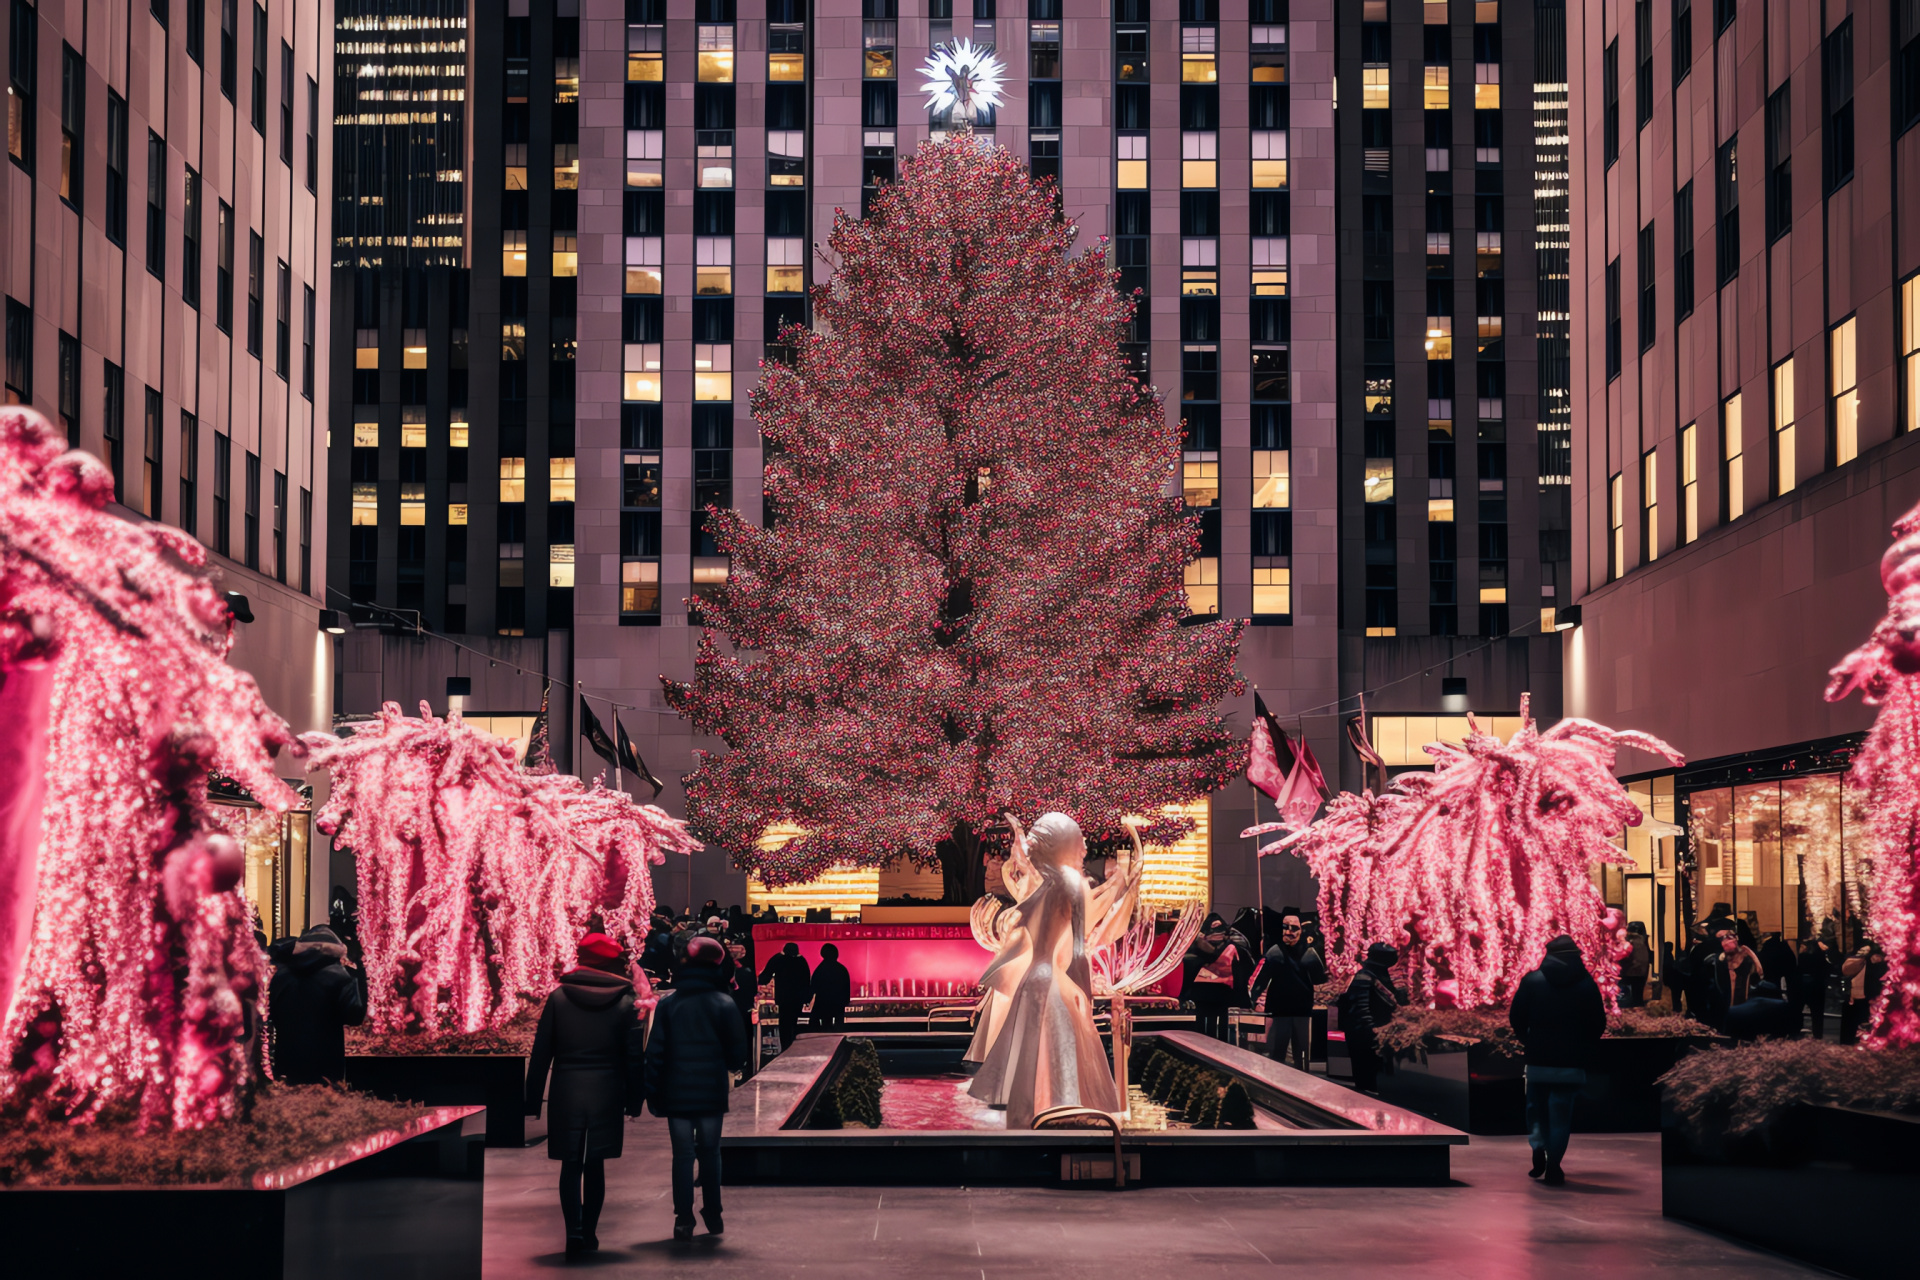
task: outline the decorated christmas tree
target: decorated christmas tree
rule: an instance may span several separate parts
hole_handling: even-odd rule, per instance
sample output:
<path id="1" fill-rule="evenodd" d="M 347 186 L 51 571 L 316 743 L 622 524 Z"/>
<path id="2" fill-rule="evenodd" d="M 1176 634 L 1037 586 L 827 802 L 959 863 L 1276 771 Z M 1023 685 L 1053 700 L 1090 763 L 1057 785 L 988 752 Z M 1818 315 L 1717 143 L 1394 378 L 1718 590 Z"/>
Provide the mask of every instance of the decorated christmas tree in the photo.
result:
<path id="1" fill-rule="evenodd" d="M 964 135 L 924 146 L 863 221 L 839 215 L 829 240 L 834 278 L 814 291 L 815 332 L 788 331 L 792 366 L 769 366 L 753 410 L 767 442 L 767 528 L 729 510 L 709 518 L 733 564 L 726 589 L 701 603 L 708 626 L 691 684 L 667 683 L 672 704 L 729 750 L 705 755 L 687 783 L 689 824 L 771 885 L 807 880 L 834 866 L 874 866 L 902 856 L 943 869 L 949 901 L 969 901 L 982 891 L 981 843 L 1006 812 L 1066 811 L 1095 839 L 1119 836 L 1122 813 L 1151 814 L 1224 785 L 1245 757 L 1212 708 L 1235 691 L 1236 622 L 1189 625 L 1181 573 L 1197 547 L 1197 523 L 1166 490 L 1179 454 L 1178 432 L 1117 347 L 1133 303 L 1116 293 L 1103 247 L 1072 255 L 1075 227 L 1058 220 L 1052 193 L 1009 154 Z"/>

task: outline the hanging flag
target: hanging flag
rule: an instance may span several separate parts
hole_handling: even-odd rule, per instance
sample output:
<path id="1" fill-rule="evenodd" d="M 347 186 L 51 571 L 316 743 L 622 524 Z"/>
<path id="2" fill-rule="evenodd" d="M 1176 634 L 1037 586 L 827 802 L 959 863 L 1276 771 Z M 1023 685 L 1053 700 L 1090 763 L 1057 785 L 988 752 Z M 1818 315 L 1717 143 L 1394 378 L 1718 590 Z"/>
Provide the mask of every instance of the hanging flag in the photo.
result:
<path id="1" fill-rule="evenodd" d="M 549 723 L 549 709 L 550 687 L 543 689 L 542 704 L 530 730 L 528 744 L 522 767 L 529 773 L 542 775 L 556 772 L 551 755 Z"/>
<path id="2" fill-rule="evenodd" d="M 580 700 L 581 723 L 581 733 L 595 752 L 616 769 L 621 767 L 616 746 L 591 710 L 583 694 Z"/>
<path id="3" fill-rule="evenodd" d="M 1324 779 L 1307 743 L 1302 739 L 1293 767 L 1287 775 L 1281 794 L 1274 797 L 1280 821 L 1292 830 L 1301 830 L 1311 823 L 1326 795 Z"/>
<path id="4" fill-rule="evenodd" d="M 1255 714 L 1249 741 L 1249 756 L 1246 774 L 1248 781 L 1260 791 L 1277 800 L 1285 786 L 1287 776 L 1279 764 L 1275 751 L 1275 741 L 1266 718 Z"/>
<path id="5" fill-rule="evenodd" d="M 1282 773 L 1290 772 L 1295 763 L 1293 749 L 1286 733 L 1256 690 L 1254 694 L 1254 715 L 1266 723 L 1271 739 L 1276 760 Z"/>
<path id="6" fill-rule="evenodd" d="M 635 774 L 651 786 L 654 798 L 657 799 L 665 785 L 653 775 L 633 745 L 615 708 L 614 715 L 621 767 Z"/>

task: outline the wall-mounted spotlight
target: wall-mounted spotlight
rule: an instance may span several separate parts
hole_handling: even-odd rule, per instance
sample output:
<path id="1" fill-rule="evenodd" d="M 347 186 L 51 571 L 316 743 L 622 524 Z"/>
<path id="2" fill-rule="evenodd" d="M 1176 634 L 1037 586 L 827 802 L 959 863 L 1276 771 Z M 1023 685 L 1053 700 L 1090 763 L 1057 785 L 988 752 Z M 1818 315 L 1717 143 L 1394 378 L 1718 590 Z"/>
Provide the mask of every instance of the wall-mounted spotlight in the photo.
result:
<path id="1" fill-rule="evenodd" d="M 1442 710 L 1451 713 L 1465 713 L 1468 709 L 1468 697 L 1467 680 L 1463 677 L 1442 677 L 1441 702 Z"/>
<path id="2" fill-rule="evenodd" d="M 251 623 L 255 620 L 247 595 L 234 591 L 227 591 L 225 595 L 225 601 L 234 620 L 243 623 Z"/>
<path id="3" fill-rule="evenodd" d="M 1581 625 L 1582 608 L 1578 604 L 1555 608 L 1554 631 L 1565 631 L 1577 628 Z"/>
<path id="4" fill-rule="evenodd" d="M 341 610 L 324 609 L 319 611 L 318 624 L 320 629 L 330 635 L 343 635 L 348 629 L 348 620 Z"/>

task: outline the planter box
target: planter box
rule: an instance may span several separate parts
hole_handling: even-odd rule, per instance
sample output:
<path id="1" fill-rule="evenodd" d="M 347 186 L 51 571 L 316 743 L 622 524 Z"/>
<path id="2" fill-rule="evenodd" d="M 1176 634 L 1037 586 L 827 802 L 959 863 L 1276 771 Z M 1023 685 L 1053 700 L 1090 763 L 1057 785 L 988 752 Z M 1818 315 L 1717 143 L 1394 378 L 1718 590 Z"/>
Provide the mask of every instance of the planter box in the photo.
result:
<path id="1" fill-rule="evenodd" d="M 1525 1134 L 1524 1057 L 1500 1054 L 1489 1042 L 1434 1036 L 1422 1048 L 1404 1050 L 1383 1063 L 1379 1090 L 1384 1100 L 1453 1127 L 1484 1136 Z M 1689 1051 L 1721 1041 L 1714 1036 L 1690 1037 L 1609 1037 L 1602 1040 L 1573 1115 L 1575 1133 L 1654 1132 L 1661 1128 L 1660 1091 L 1655 1081 Z"/>
<path id="2" fill-rule="evenodd" d="M 139 1276 L 142 1280 L 218 1276 L 235 1280 L 435 1280 L 480 1275 L 485 1153 L 479 1136 L 462 1136 L 463 1121 L 478 1108 L 439 1108 L 404 1129 L 372 1135 L 295 1165 L 255 1173 L 250 1185 L 157 1187 L 94 1186 L 0 1190 L 0 1239 L 4 1241 L 7 1274 L 23 1276 Z"/>
<path id="3" fill-rule="evenodd" d="M 1788 1111 L 1765 1141 L 1756 1136 L 1703 1151 L 1669 1117 L 1662 1131 L 1663 1214 L 1863 1280 L 1910 1273 L 1914 1264 L 1912 1224 L 1905 1216 L 1920 1195 L 1920 1118 L 1827 1105 L 1799 1105 Z"/>
<path id="4" fill-rule="evenodd" d="M 525 1117 L 526 1055 L 348 1055 L 345 1084 L 384 1099 L 417 1102 L 432 1106 L 482 1105 L 486 1111 L 486 1145 L 490 1147 L 523 1147 L 546 1137 L 545 1120 Z"/>

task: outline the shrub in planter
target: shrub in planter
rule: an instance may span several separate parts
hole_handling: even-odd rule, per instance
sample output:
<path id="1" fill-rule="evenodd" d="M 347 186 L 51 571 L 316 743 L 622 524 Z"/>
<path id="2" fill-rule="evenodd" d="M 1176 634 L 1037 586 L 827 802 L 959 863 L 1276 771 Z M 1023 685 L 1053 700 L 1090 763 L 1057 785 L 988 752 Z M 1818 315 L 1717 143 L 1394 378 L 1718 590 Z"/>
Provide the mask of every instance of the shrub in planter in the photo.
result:
<path id="1" fill-rule="evenodd" d="M 1192 1091 L 1197 1085 L 1203 1073 L 1201 1067 L 1189 1064 L 1178 1069 L 1172 1078 L 1165 1097 L 1159 1100 L 1172 1111 L 1183 1111 Z"/>
<path id="2" fill-rule="evenodd" d="M 872 1040 L 861 1036 L 847 1039 L 850 1052 L 846 1064 L 813 1109 L 807 1127 L 834 1129 L 857 1126 L 878 1130 L 882 1125 L 881 1102 L 883 1075 L 877 1048 Z"/>
<path id="3" fill-rule="evenodd" d="M 1221 1099 L 1216 1128 L 1250 1130 L 1256 1127 L 1252 1100 L 1243 1083 L 1235 1079 L 1227 1087 Z"/>
<path id="4" fill-rule="evenodd" d="M 1228 1077 L 1221 1073 L 1206 1071 L 1197 1077 L 1189 1093 L 1184 1112 L 1184 1119 L 1192 1126 L 1198 1128 L 1216 1128 L 1220 1094 L 1228 1083 Z M 1213 1124 L 1208 1121 L 1209 1115 L 1214 1120 Z"/>
<path id="5" fill-rule="evenodd" d="M 1831 1104 L 1862 1109 L 1920 1114 L 1920 1050 L 1868 1050 L 1816 1041 L 1772 1041 L 1691 1054 L 1660 1078 L 1675 1120 L 1700 1150 L 1717 1153 L 1726 1142 L 1753 1136 L 1765 1143 L 1784 1114 L 1796 1104 Z"/>

